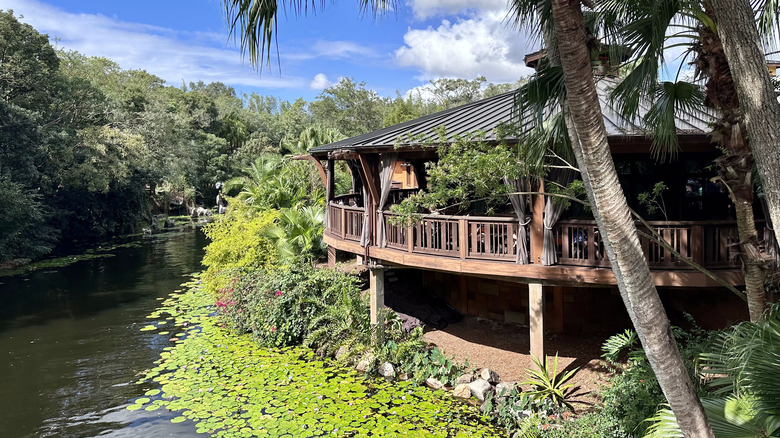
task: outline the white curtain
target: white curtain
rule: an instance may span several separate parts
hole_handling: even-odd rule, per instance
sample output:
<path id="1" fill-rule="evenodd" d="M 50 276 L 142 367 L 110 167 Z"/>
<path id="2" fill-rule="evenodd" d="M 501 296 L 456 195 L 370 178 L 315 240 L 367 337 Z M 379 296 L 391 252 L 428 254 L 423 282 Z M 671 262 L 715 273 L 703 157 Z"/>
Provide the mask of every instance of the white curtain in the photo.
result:
<path id="1" fill-rule="evenodd" d="M 379 246 L 383 248 L 387 246 L 386 229 L 384 218 L 384 210 L 387 203 L 392 185 L 394 171 L 398 158 L 398 153 L 388 153 L 381 156 L 381 170 L 380 174 L 381 192 L 378 204 L 377 219 L 377 242 Z"/>
<path id="2" fill-rule="evenodd" d="M 541 260 L 543 266 L 548 266 L 556 264 L 558 260 L 557 254 L 555 248 L 554 235 L 552 231 L 554 226 L 560 218 L 564 210 L 562 202 L 554 202 L 554 196 L 545 196 L 545 205 L 543 223 L 544 227 L 543 240 L 543 248 Z M 575 172 L 569 169 L 552 169 L 547 178 L 563 186 L 567 186 L 573 181 Z"/>
<path id="3" fill-rule="evenodd" d="M 528 195 L 517 194 L 517 192 L 529 192 L 530 185 L 526 178 L 510 180 L 504 177 L 503 181 L 510 195 L 508 195 L 514 211 L 518 219 L 518 233 L 515 237 L 516 253 L 516 264 L 529 264 L 527 244 L 527 225 L 531 220 L 531 216 L 526 214 L 527 206 L 530 204 Z"/>

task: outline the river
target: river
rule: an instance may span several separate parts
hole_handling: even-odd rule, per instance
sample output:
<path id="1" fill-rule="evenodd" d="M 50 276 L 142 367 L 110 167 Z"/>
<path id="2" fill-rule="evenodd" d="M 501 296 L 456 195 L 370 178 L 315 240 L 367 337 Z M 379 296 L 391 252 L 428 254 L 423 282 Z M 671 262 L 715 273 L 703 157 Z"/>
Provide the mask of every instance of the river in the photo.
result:
<path id="1" fill-rule="evenodd" d="M 189 274 L 199 270 L 206 239 L 198 230 L 136 239 L 137 244 L 112 250 L 111 256 L 78 261 L 67 266 L 0 278 L 0 354 L 5 357 L 0 361 L 0 437 L 120 437 L 197 436 L 192 422 L 173 424 L 169 420 L 178 414 L 166 412 L 128 411 L 124 408 L 153 385 L 135 385 L 139 373 L 152 366 L 169 342 L 162 337 L 138 330 L 148 322 L 144 318 L 158 306 L 159 300 L 177 289 Z"/>

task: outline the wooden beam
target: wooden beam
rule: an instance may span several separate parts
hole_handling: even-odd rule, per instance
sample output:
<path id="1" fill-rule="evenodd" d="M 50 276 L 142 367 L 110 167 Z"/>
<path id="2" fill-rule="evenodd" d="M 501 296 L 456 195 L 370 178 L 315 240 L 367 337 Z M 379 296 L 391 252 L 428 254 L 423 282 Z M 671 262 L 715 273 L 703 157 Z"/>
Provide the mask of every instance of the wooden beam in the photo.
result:
<path id="1" fill-rule="evenodd" d="M 372 203 L 376 205 L 380 197 L 379 189 L 376 183 L 377 183 L 376 172 L 374 172 L 372 164 L 367 157 L 362 154 L 358 156 L 359 158 L 365 179 L 364 183 L 368 188 L 371 194 L 372 199 Z"/>
<path id="2" fill-rule="evenodd" d="M 379 311 L 385 307 L 384 300 L 384 289 L 385 285 L 384 278 L 384 266 L 373 266 L 369 268 L 370 278 L 370 287 L 369 291 L 370 297 L 370 324 L 377 324 L 379 321 Z"/>
<path id="3" fill-rule="evenodd" d="M 544 332 L 544 292 L 542 283 L 529 283 L 529 319 L 530 341 L 530 354 L 542 363 L 545 359 Z"/>
<path id="4" fill-rule="evenodd" d="M 456 273 L 488 278 L 502 279 L 524 283 L 534 282 L 549 285 L 574 286 L 594 285 L 609 286 L 618 284 L 610 267 L 598 267 L 555 265 L 551 266 L 531 265 L 518 265 L 512 261 L 501 262 L 472 259 L 462 260 L 458 258 L 421 254 L 411 254 L 405 250 L 371 246 L 369 257 L 397 265 L 443 272 Z M 650 272 L 657 286 L 672 287 L 719 287 L 721 286 L 699 272 L 691 270 L 662 269 Z M 337 249 L 357 254 L 364 254 L 364 249 L 356 242 L 346 240 L 325 230 L 323 241 Z M 739 268 L 717 270 L 721 278 L 734 285 L 744 285 L 744 277 Z"/>
<path id="5" fill-rule="evenodd" d="M 324 187 L 327 187 L 327 177 L 326 172 L 322 164 L 319 159 L 313 157 L 313 156 L 306 154 L 292 157 L 292 159 L 297 160 L 305 160 L 310 161 L 314 163 L 320 175 Z"/>

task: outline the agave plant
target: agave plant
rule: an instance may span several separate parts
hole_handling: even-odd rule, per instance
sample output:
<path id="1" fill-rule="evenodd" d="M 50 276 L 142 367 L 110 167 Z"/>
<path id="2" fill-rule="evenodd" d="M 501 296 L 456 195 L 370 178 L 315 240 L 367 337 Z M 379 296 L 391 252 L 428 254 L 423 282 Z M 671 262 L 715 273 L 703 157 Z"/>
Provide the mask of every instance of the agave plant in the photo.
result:
<path id="1" fill-rule="evenodd" d="M 548 363 L 546 356 L 543 363 L 533 356 L 532 359 L 536 367 L 528 369 L 529 379 L 521 384 L 525 385 L 530 385 L 534 388 L 527 393 L 536 401 L 549 401 L 558 406 L 564 406 L 572 411 L 574 409 L 569 400 L 573 392 L 573 383 L 568 383 L 578 370 L 578 368 L 568 371 L 562 371 L 558 374 L 558 355 L 556 354 L 552 363 L 552 368 Z"/>

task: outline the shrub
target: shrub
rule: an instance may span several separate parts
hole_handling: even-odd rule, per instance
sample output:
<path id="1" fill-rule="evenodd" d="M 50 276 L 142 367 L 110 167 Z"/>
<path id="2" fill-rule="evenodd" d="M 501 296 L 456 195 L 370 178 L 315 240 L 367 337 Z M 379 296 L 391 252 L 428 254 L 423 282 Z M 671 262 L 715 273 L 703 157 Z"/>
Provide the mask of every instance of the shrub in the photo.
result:
<path id="1" fill-rule="evenodd" d="M 253 270 L 266 268 L 272 265 L 277 259 L 275 246 L 263 233 L 273 225 L 278 213 L 272 210 L 261 212 L 254 211 L 240 202 L 234 202 L 226 214 L 217 217 L 214 223 L 204 227 L 204 231 L 212 242 L 207 246 L 203 262 L 207 268 L 202 278 L 206 290 L 213 294 L 224 293 L 234 277 L 239 277 Z"/>

